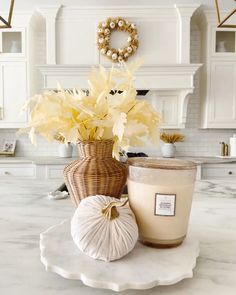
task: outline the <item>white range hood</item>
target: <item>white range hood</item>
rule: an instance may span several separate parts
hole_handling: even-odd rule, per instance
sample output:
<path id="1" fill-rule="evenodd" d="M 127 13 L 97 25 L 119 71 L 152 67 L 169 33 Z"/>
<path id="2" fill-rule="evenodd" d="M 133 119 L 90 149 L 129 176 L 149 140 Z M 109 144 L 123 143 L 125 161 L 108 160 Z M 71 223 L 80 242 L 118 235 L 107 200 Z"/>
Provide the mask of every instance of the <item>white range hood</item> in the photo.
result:
<path id="1" fill-rule="evenodd" d="M 96 36 L 96 30 L 98 22 L 104 20 L 108 17 L 122 16 L 136 23 L 138 28 L 140 45 L 136 55 L 138 57 L 144 58 L 145 64 L 135 73 L 136 79 L 135 81 L 137 89 L 150 90 L 148 96 L 155 106 L 155 98 L 157 101 L 157 107 L 160 107 L 159 101 L 169 97 L 173 100 L 175 105 L 172 112 L 178 112 L 177 118 L 173 124 L 166 127 L 173 128 L 184 128 L 186 122 L 188 98 L 188 94 L 192 93 L 194 88 L 194 76 L 201 64 L 190 64 L 190 22 L 192 14 L 198 7 L 198 5 L 171 5 L 167 6 L 130 6 L 120 7 L 112 6 L 106 7 L 102 6 L 94 7 L 72 7 L 46 6 L 39 9 L 46 21 L 47 60 L 47 64 L 38 67 L 43 76 L 43 83 L 44 89 L 56 89 L 58 82 L 65 88 L 70 89 L 78 86 L 86 90 L 88 75 L 92 67 L 101 64 L 106 67 L 112 66 L 104 57 L 100 56 L 95 44 Z"/>
<path id="2" fill-rule="evenodd" d="M 143 66 L 135 73 L 136 78 L 135 82 L 137 89 L 156 90 L 187 90 L 191 93 L 194 88 L 193 81 L 194 76 L 201 64 L 163 64 L 159 65 L 155 65 Z M 91 70 L 91 65 L 46 65 L 42 66 L 38 66 L 44 78 L 44 89 L 55 89 L 58 82 L 65 88 L 73 88 L 77 86 L 86 89 L 88 85 L 87 82 L 88 76 Z"/>

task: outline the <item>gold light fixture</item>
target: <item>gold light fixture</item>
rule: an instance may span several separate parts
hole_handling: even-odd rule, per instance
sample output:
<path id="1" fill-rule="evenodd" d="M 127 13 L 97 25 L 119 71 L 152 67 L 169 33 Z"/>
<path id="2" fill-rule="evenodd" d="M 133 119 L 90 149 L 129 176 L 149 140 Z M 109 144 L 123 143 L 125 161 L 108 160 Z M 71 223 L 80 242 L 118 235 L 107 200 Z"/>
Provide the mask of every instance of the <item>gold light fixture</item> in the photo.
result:
<path id="1" fill-rule="evenodd" d="M 223 28 L 236 28 L 236 24 L 225 24 L 226 21 L 232 16 L 236 13 L 236 8 L 231 12 L 222 20 L 221 19 L 220 11 L 219 7 L 218 0 L 215 0 L 216 11 L 218 22 L 218 26 L 216 27 Z M 235 1 L 236 1 L 236 0 L 233 0 Z"/>
<path id="2" fill-rule="evenodd" d="M 12 0 L 10 1 L 10 5 L 8 17 L 7 21 L 6 19 L 4 19 L 0 14 L 0 29 L 3 28 L 11 28 L 11 23 L 13 11 L 14 5 L 14 0 Z"/>

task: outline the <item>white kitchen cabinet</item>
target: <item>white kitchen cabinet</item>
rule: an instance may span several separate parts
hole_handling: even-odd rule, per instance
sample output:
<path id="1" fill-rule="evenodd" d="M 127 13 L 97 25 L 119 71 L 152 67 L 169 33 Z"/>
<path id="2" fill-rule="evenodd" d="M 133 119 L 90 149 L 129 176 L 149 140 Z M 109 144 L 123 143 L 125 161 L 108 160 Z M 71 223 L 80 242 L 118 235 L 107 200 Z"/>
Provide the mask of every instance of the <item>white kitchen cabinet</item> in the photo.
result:
<path id="1" fill-rule="evenodd" d="M 0 30 L 0 128 L 18 128 L 25 127 L 27 122 L 27 114 L 22 112 L 21 113 L 22 107 L 27 99 L 36 92 L 35 78 L 36 74 L 34 66 L 37 63 L 35 51 L 36 53 L 35 43 L 36 45 L 37 32 L 40 30 L 41 18 L 38 13 L 30 12 L 23 12 L 19 13 L 15 12 L 11 28 Z"/>
<path id="2" fill-rule="evenodd" d="M 229 128 L 236 129 L 236 36 L 235 29 L 226 28 L 220 29 L 216 26 L 217 22 L 214 12 L 205 11 L 204 18 L 201 18 L 199 23 L 202 30 L 203 41 L 202 48 L 202 55 L 204 63 L 204 66 L 202 70 L 201 91 L 201 127 L 206 128 L 229 129 Z"/>
<path id="3" fill-rule="evenodd" d="M 65 167 L 65 165 L 47 165 L 46 168 L 46 178 L 49 179 L 62 179 L 63 181 L 63 171 Z"/>
<path id="4" fill-rule="evenodd" d="M 22 112 L 21 111 L 23 105 L 26 100 L 28 92 L 27 87 L 27 75 L 26 64 L 24 61 L 4 62 L 0 62 L 0 128 L 17 128 L 25 126 L 27 119 L 27 114 Z"/>
<path id="5" fill-rule="evenodd" d="M 0 34 L 0 60 L 6 61 L 4 60 L 9 59 L 24 58 L 26 55 L 26 29 L 24 28 L 20 28 L 14 29 L 16 28 L 10 29 L 1 29 Z"/>
<path id="6" fill-rule="evenodd" d="M 32 162 L 25 163 L 21 163 L 16 161 L 12 163 L 8 162 L 9 163 L 4 163 L 4 160 L 0 165 L 0 177 L 13 178 L 11 177 L 20 178 L 25 178 L 44 179 L 59 180 L 57 181 L 63 182 L 63 171 L 66 164 L 56 164 L 52 165 L 44 164 L 39 164 Z"/>
<path id="7" fill-rule="evenodd" d="M 236 181 L 236 165 L 232 163 L 228 164 L 202 164 L 201 180 L 202 179 L 235 179 Z"/>
<path id="8" fill-rule="evenodd" d="M 64 182 L 63 176 L 63 172 L 64 168 L 67 164 L 67 163 L 63 164 L 36 164 L 36 178 L 39 179 L 45 179 L 58 180 L 62 182 Z"/>
<path id="9" fill-rule="evenodd" d="M 211 72 L 210 89 L 209 97 L 207 101 L 208 105 L 208 120 L 207 124 L 209 128 L 236 128 L 236 66 L 236 62 L 227 61 L 225 62 L 215 61 L 211 63 Z"/>
<path id="10" fill-rule="evenodd" d="M 0 177 L 13 178 L 11 177 L 24 178 L 35 178 L 36 174 L 36 169 L 35 165 L 31 164 L 19 164 L 13 163 L 15 164 L 11 164 L 7 163 L 9 164 L 0 164 Z"/>
<path id="11" fill-rule="evenodd" d="M 63 171 L 66 164 L 36 164 L 36 178 L 39 179 L 45 179 L 58 180 L 62 182 L 64 182 L 63 175 Z"/>
<path id="12" fill-rule="evenodd" d="M 217 28 L 214 26 L 210 26 L 210 31 L 209 31 L 211 38 L 211 42 L 210 55 L 217 58 L 221 59 L 221 58 L 225 59 L 229 58 L 230 59 L 235 58 L 236 52 L 236 32 L 234 28 L 226 28 L 228 29 L 222 28 Z"/>
<path id="13" fill-rule="evenodd" d="M 27 117 L 26 113 L 21 112 L 23 104 L 24 104 L 27 98 L 28 94 L 27 83 L 28 85 L 27 76 L 27 68 L 28 64 L 26 48 L 26 28 L 13 28 L 0 30 L 0 128 L 17 128 L 24 127 L 27 121 Z"/>

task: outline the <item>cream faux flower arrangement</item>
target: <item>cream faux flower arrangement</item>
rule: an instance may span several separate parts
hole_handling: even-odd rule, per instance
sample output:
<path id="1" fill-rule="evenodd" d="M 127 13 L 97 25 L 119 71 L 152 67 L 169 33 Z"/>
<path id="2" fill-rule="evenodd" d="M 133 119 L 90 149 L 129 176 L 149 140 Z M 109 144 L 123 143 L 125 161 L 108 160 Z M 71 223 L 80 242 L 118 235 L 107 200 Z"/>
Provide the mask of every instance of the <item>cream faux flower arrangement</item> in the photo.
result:
<path id="1" fill-rule="evenodd" d="M 77 88 L 72 90 L 65 90 L 58 86 L 58 91 L 47 91 L 40 95 L 33 96 L 26 104 L 25 110 L 29 109 L 29 120 L 28 127 L 21 131 L 28 133 L 32 143 L 36 143 L 36 134 L 40 134 L 48 140 L 52 142 L 58 134 L 64 138 L 66 142 L 71 142 L 76 144 L 79 141 L 89 141 L 109 139 L 113 139 L 114 143 L 113 154 L 118 157 L 120 148 L 125 149 L 130 146 L 143 146 L 148 138 L 154 143 L 158 140 L 159 116 L 147 101 L 138 99 L 136 90 L 134 86 L 134 79 L 133 74 L 139 65 L 135 62 L 128 67 L 125 63 L 121 68 L 111 68 L 109 71 L 102 67 L 92 69 L 88 82 L 88 91 Z"/>

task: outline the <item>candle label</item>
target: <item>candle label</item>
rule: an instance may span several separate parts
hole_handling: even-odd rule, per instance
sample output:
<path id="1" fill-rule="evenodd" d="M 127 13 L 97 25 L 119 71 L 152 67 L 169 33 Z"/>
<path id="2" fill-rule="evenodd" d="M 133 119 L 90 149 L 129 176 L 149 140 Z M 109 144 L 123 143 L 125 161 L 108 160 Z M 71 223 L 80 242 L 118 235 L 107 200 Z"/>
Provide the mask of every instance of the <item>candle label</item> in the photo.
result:
<path id="1" fill-rule="evenodd" d="M 174 194 L 162 194 L 156 193 L 155 196 L 155 204 L 154 215 L 163 216 L 175 216 L 176 199 L 176 195 Z"/>

